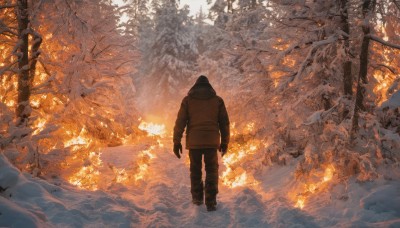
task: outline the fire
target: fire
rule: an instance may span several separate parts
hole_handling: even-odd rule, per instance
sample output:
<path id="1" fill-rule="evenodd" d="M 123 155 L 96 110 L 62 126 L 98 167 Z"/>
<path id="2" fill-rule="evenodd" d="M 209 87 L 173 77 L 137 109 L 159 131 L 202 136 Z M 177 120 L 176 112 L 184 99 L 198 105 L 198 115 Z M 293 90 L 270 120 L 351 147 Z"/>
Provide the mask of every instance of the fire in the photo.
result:
<path id="1" fill-rule="evenodd" d="M 166 133 L 166 129 L 165 125 L 162 124 L 148 123 L 142 120 L 138 128 L 142 130 L 147 132 L 149 136 L 164 136 Z"/>
<path id="2" fill-rule="evenodd" d="M 129 180 L 129 176 L 127 172 L 124 168 L 120 169 L 114 168 L 116 169 L 113 169 L 115 176 L 116 176 L 115 181 L 117 183 L 125 183 Z"/>
<path id="3" fill-rule="evenodd" d="M 236 172 L 230 168 L 226 168 L 228 169 L 223 173 L 222 178 L 223 184 L 231 188 L 234 188 L 244 186 L 250 184 L 248 180 L 249 179 L 247 174 L 246 171 L 244 171 L 240 169 L 236 170 L 240 172 Z M 254 181 L 253 184 L 255 183 Z"/>
<path id="4" fill-rule="evenodd" d="M 134 174 L 134 179 L 136 182 L 140 180 L 143 180 L 145 176 L 148 172 L 149 164 L 150 166 L 150 161 L 156 157 L 152 152 L 155 148 L 155 146 L 151 146 L 150 148 L 141 152 L 138 157 L 137 164 L 137 170 L 135 176 Z"/>
<path id="5" fill-rule="evenodd" d="M 334 170 L 333 166 L 330 166 L 326 168 L 323 180 L 323 182 L 325 182 L 329 181 L 333 178 Z"/>
<path id="6" fill-rule="evenodd" d="M 254 177 L 246 172 L 242 167 L 243 163 L 254 154 L 263 144 L 259 141 L 254 139 L 250 139 L 241 144 L 237 143 L 232 143 L 231 149 L 229 148 L 228 152 L 222 159 L 223 164 L 225 165 L 226 169 L 221 176 L 222 183 L 230 188 L 234 188 L 242 186 L 253 186 L 258 184 Z M 247 134 L 251 135 L 254 130 L 255 126 L 255 122 L 250 122 L 245 125 L 243 131 Z M 233 124 L 231 135 L 233 136 L 238 135 L 238 131 L 235 128 L 235 124 Z"/>
<path id="7" fill-rule="evenodd" d="M 64 143 L 64 147 L 67 147 L 75 145 L 88 145 L 91 141 L 90 139 L 84 136 L 86 129 L 84 128 L 83 127 L 79 135 Z M 68 131 L 67 132 L 68 134 Z"/>
<path id="8" fill-rule="evenodd" d="M 296 203 L 295 207 L 298 208 L 303 209 L 305 205 L 305 197 L 303 196 L 299 196 L 299 197 Z"/>
<path id="9" fill-rule="evenodd" d="M 40 118 L 36 121 L 35 120 L 34 127 L 35 128 L 37 129 L 32 133 L 35 135 L 42 131 L 44 129 L 47 122 L 47 120 L 45 119 Z"/>
<path id="10" fill-rule="evenodd" d="M 333 178 L 334 173 L 335 169 L 333 165 L 328 165 L 325 169 L 324 173 L 322 177 L 319 182 L 313 183 L 309 183 L 304 185 L 304 191 L 301 193 L 297 194 L 296 198 L 296 202 L 294 206 L 297 208 L 303 209 L 305 206 L 307 198 L 311 196 L 313 194 L 315 194 L 321 191 L 325 188 L 326 188 L 328 182 L 330 182 Z"/>
<path id="11" fill-rule="evenodd" d="M 399 71 L 398 61 L 395 61 L 392 56 L 399 56 L 400 52 L 399 50 L 395 50 L 382 48 L 380 44 L 374 44 L 372 48 L 375 52 L 380 54 L 382 59 L 379 60 L 381 63 L 380 67 L 374 69 L 372 74 L 377 83 L 375 85 L 373 89 L 374 94 L 376 94 L 376 103 L 379 105 L 388 99 L 393 92 L 400 88 L 398 83 L 396 87 L 395 83 L 399 78 L 397 73 L 395 73 Z M 383 33 L 386 37 L 386 31 L 384 27 L 381 27 Z"/>
<path id="12" fill-rule="evenodd" d="M 90 152 L 88 160 L 86 164 L 76 173 L 69 178 L 69 183 L 70 183 L 78 187 L 78 188 L 90 190 L 94 191 L 98 189 L 98 184 L 100 176 L 100 173 L 98 169 L 102 166 L 102 162 L 100 158 L 100 153 Z"/>

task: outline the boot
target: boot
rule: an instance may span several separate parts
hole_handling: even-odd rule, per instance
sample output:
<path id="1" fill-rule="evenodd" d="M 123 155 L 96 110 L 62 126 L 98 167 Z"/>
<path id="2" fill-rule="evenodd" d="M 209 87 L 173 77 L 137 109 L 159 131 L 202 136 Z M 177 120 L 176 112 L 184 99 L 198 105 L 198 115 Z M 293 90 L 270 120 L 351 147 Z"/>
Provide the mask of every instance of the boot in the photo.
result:
<path id="1" fill-rule="evenodd" d="M 203 183 L 202 180 L 200 184 L 193 184 L 192 182 L 191 194 L 192 192 L 192 203 L 196 205 L 202 205 L 204 201 L 204 196 Z"/>
<path id="2" fill-rule="evenodd" d="M 205 193 L 205 199 L 206 203 L 207 211 L 215 211 L 217 205 L 216 196 L 218 192 L 218 188 L 216 184 L 212 183 L 208 183 L 206 184 Z"/>

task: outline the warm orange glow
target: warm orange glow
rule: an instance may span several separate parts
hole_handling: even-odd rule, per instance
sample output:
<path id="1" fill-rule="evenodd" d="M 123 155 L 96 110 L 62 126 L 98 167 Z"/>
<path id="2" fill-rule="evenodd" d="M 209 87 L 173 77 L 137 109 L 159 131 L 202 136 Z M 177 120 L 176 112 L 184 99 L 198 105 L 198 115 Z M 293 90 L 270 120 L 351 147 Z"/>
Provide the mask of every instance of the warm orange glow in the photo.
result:
<path id="1" fill-rule="evenodd" d="M 320 181 L 308 183 L 304 184 L 303 191 L 303 192 L 296 194 L 295 201 L 296 202 L 294 206 L 298 208 L 303 209 L 305 206 L 307 198 L 311 196 L 313 194 L 315 194 L 322 191 L 326 188 L 328 182 L 330 182 L 333 178 L 334 173 L 335 169 L 333 165 L 328 165 L 325 169 L 324 174 L 321 176 Z"/>
<path id="2" fill-rule="evenodd" d="M 118 183 L 124 183 L 128 182 L 129 178 L 129 176 L 127 172 L 124 168 L 120 169 L 114 168 L 113 170 L 116 177 L 115 178 L 115 182 Z"/>
<path id="3" fill-rule="evenodd" d="M 372 46 L 374 52 L 378 53 L 379 57 L 378 62 L 379 60 L 380 67 L 375 68 L 372 73 L 373 76 L 377 82 L 374 87 L 373 91 L 376 96 L 376 102 L 379 106 L 390 97 L 391 93 L 395 91 L 400 88 L 400 85 L 392 87 L 395 81 L 399 79 L 399 78 L 396 72 L 399 72 L 400 68 L 398 64 L 397 58 L 393 58 L 400 55 L 400 51 L 398 50 L 383 48 L 382 45 L 374 43 Z M 378 26 L 378 30 L 379 28 L 384 36 L 383 38 L 387 40 L 388 38 L 386 31 L 384 26 Z M 392 91 L 389 91 L 390 87 Z"/>
<path id="4" fill-rule="evenodd" d="M 88 161 L 89 164 L 85 164 L 79 171 L 71 176 L 68 181 L 79 188 L 83 189 L 92 190 L 94 191 L 98 189 L 98 185 L 100 176 L 100 173 L 98 169 L 102 166 L 102 162 L 100 158 L 100 153 L 90 152 L 89 156 Z"/>
<path id="5" fill-rule="evenodd" d="M 78 136 L 71 139 L 66 142 L 64 142 L 64 147 L 67 147 L 75 145 L 88 145 L 91 141 L 92 140 L 84 136 L 86 131 L 83 127 L 79 135 Z"/>
<path id="6" fill-rule="evenodd" d="M 134 180 L 136 181 L 143 180 L 145 176 L 148 172 L 149 165 L 151 160 L 155 158 L 155 156 L 153 153 L 154 148 L 155 150 L 155 146 L 151 146 L 150 148 L 141 152 L 138 157 L 137 162 L 137 169 L 135 174 L 134 175 Z"/>
<path id="7" fill-rule="evenodd" d="M 15 105 L 15 101 L 14 100 L 10 100 L 6 102 L 6 105 L 9 107 L 14 107 Z"/>
<path id="8" fill-rule="evenodd" d="M 41 132 L 45 127 L 47 121 L 45 120 L 47 119 L 45 119 L 40 118 L 36 120 L 34 124 L 34 128 L 36 128 L 36 130 L 32 133 L 35 135 Z"/>
<path id="9" fill-rule="evenodd" d="M 305 205 L 305 197 L 303 196 L 299 196 L 299 197 L 295 205 L 296 209 L 297 208 L 303 209 Z"/>
<path id="10" fill-rule="evenodd" d="M 138 128 L 142 130 L 147 132 L 149 136 L 164 136 L 166 133 L 166 129 L 165 125 L 162 124 L 148 123 L 144 121 L 142 121 L 139 126 Z"/>
<path id="11" fill-rule="evenodd" d="M 241 144 L 233 142 L 228 150 L 228 153 L 221 159 L 226 169 L 221 176 L 222 183 L 230 188 L 234 188 L 242 186 L 250 186 L 257 185 L 258 183 L 251 174 L 247 173 L 243 168 L 242 165 L 246 160 L 250 159 L 252 154 L 255 154 L 259 148 L 265 144 L 261 141 L 252 138 L 247 140 Z M 250 135 L 254 134 L 255 126 L 255 122 L 246 123 L 243 129 L 243 133 Z M 234 122 L 233 124 L 231 134 L 232 137 L 239 135 L 238 131 Z"/>
<path id="12" fill-rule="evenodd" d="M 285 40 L 281 38 L 277 38 L 276 41 L 276 42 L 272 47 L 277 50 L 282 51 L 288 48 L 289 47 L 289 43 L 286 43 L 284 42 Z"/>

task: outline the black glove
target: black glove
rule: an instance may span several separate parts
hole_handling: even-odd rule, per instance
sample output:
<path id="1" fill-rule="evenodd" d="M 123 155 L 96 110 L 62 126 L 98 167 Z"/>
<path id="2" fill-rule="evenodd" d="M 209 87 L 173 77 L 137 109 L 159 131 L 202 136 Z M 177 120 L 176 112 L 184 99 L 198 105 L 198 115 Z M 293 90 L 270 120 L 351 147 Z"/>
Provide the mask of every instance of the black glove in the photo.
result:
<path id="1" fill-rule="evenodd" d="M 182 144 L 180 143 L 176 144 L 174 144 L 173 153 L 174 151 L 174 153 L 177 157 L 178 158 L 180 159 L 181 157 L 180 153 L 181 155 L 182 153 Z"/>
<path id="2" fill-rule="evenodd" d="M 224 156 L 227 152 L 228 148 L 228 144 L 221 144 L 219 150 L 221 152 L 221 156 Z"/>

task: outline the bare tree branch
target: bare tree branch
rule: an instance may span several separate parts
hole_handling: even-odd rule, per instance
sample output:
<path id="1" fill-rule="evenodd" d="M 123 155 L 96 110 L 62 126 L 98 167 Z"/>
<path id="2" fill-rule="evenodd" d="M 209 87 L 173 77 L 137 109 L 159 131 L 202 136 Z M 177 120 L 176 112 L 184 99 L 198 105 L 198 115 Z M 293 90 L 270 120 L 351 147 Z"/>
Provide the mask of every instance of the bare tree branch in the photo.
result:
<path id="1" fill-rule="evenodd" d="M 400 10 L 400 2 L 396 1 L 398 0 L 393 0 L 393 2 L 398 9 Z"/>
<path id="2" fill-rule="evenodd" d="M 0 76 L 2 76 L 5 72 L 10 70 L 14 65 L 18 63 L 18 61 L 15 61 L 15 62 L 0 69 Z"/>
<path id="3" fill-rule="evenodd" d="M 131 59 L 133 60 L 128 60 L 121 63 L 114 69 L 117 70 L 125 64 L 130 62 L 134 62 L 138 60 L 135 59 Z"/>
<path id="4" fill-rule="evenodd" d="M 366 34 L 366 37 L 377 42 L 389 47 L 393 48 L 398 49 L 400 50 L 400 45 L 391 43 L 386 41 L 379 37 L 372 34 L 368 34 L 367 36 Z"/>
<path id="5" fill-rule="evenodd" d="M 396 75 L 397 74 L 395 70 L 391 67 L 384 64 L 376 64 L 372 66 L 375 68 L 382 67 L 388 69 L 391 73 Z"/>
<path id="6" fill-rule="evenodd" d="M 9 4 L 11 5 L 6 5 L 0 6 L 0 9 L 11 8 L 13 8 L 17 6 L 16 4 Z"/>

